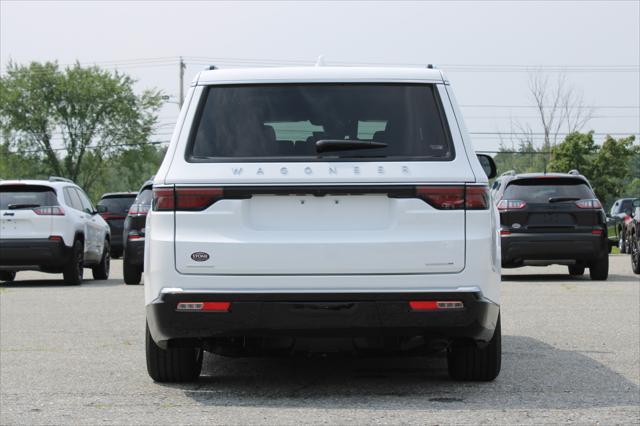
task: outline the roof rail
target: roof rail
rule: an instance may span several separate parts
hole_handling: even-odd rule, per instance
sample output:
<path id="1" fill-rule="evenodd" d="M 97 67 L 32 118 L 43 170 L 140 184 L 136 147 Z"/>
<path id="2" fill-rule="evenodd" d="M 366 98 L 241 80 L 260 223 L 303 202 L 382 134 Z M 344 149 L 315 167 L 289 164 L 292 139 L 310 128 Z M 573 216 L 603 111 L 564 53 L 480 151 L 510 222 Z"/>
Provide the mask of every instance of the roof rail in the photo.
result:
<path id="1" fill-rule="evenodd" d="M 214 70 L 218 69 L 218 67 L 214 65 L 209 65 L 209 66 L 204 69 L 207 70 Z"/>
<path id="2" fill-rule="evenodd" d="M 569 171 L 568 174 L 573 175 L 581 175 L 581 174 L 577 169 L 573 169 Z"/>
<path id="3" fill-rule="evenodd" d="M 514 170 L 508 170 L 501 174 L 500 177 L 505 176 L 514 176 L 516 175 L 516 171 Z"/>
<path id="4" fill-rule="evenodd" d="M 48 179 L 48 181 L 53 182 L 62 182 L 75 183 L 71 180 L 63 177 L 54 176 L 50 176 Z"/>
<path id="5" fill-rule="evenodd" d="M 436 65 L 435 67 L 434 64 L 427 64 L 427 68 L 430 69 L 437 69 Z"/>

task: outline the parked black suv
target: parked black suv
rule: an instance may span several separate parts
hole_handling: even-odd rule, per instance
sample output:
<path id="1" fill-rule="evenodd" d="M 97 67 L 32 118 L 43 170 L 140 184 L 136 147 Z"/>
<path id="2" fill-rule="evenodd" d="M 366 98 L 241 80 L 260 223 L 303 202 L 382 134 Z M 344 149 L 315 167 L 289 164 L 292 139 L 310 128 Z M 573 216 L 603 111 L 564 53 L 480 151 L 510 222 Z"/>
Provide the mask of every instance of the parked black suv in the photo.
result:
<path id="1" fill-rule="evenodd" d="M 123 269 L 123 274 L 125 283 L 130 285 L 140 283 L 143 270 L 144 256 L 145 226 L 147 214 L 151 206 L 152 196 L 152 186 L 153 182 L 150 180 L 145 182 L 135 198 L 135 200 L 131 206 L 124 222 L 124 228 L 122 233 L 124 244 Z"/>
<path id="2" fill-rule="evenodd" d="M 575 171 L 566 174 L 555 173 L 551 174 L 536 173 L 520 174 L 508 172 L 500 176 L 500 183 L 493 194 L 500 212 L 502 252 L 502 267 L 509 268 L 531 265 L 542 266 L 553 264 L 567 264 L 570 275 L 582 275 L 587 266 L 592 280 L 606 280 L 608 273 L 608 242 L 605 211 L 595 195 L 587 179 Z"/>
<path id="3" fill-rule="evenodd" d="M 634 198 L 623 198 L 615 201 L 611 208 L 610 212 L 607 219 L 608 231 L 610 245 L 614 245 L 619 247 L 620 253 L 628 253 L 630 252 L 627 235 L 626 234 L 626 225 L 630 218 L 633 207 Z"/>
<path id="4" fill-rule="evenodd" d="M 102 195 L 96 206 L 97 211 L 108 224 L 110 228 L 112 238 L 110 252 L 111 258 L 118 258 L 122 256 L 123 248 L 122 232 L 125 219 L 128 211 L 136 196 L 136 192 L 120 192 L 116 193 L 107 193 Z"/>

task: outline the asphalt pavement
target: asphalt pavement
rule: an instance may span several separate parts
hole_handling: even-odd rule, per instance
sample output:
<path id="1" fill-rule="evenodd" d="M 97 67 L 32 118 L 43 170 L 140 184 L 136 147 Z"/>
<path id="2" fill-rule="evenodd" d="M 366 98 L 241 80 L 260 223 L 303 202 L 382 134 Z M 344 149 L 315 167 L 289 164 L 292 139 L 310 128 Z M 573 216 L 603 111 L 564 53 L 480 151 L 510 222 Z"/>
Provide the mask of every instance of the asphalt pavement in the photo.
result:
<path id="1" fill-rule="evenodd" d="M 504 270 L 502 310 L 503 344 L 503 365 L 501 375 L 492 383 L 459 383 L 448 379 L 444 357 L 414 358 L 317 358 L 303 359 L 257 358 L 235 359 L 206 355 L 202 378 L 195 384 L 156 384 L 147 376 L 145 364 L 143 286 L 123 285 L 121 261 L 112 262 L 112 279 L 105 281 L 86 280 L 80 287 L 64 285 L 61 276 L 21 271 L 14 283 L 0 285 L 0 424 L 304 424 L 463 424 L 522 424 L 563 423 L 640 424 L 640 278 L 632 273 L 627 255 L 612 255 L 609 281 L 593 282 L 587 277 L 569 277 L 564 266 Z"/>

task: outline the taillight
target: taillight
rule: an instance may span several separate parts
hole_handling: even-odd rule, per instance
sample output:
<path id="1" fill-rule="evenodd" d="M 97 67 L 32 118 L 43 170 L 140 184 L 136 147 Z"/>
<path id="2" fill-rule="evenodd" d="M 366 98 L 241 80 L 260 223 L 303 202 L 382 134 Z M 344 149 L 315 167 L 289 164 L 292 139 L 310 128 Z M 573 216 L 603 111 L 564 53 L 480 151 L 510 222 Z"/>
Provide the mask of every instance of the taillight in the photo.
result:
<path id="1" fill-rule="evenodd" d="M 49 206 L 45 207 L 38 207 L 33 209 L 34 212 L 38 215 L 58 216 L 62 216 L 65 214 L 63 208 L 59 206 Z"/>
<path id="2" fill-rule="evenodd" d="M 583 200 L 579 200 L 575 203 L 578 208 L 589 209 L 601 209 L 602 207 L 601 203 L 596 199 L 581 199 Z"/>
<path id="3" fill-rule="evenodd" d="M 526 206 L 526 202 L 521 200 L 501 200 L 498 204 L 497 206 L 498 210 L 504 211 L 505 210 L 512 210 L 521 209 L 525 207 Z"/>
<path id="4" fill-rule="evenodd" d="M 128 241 L 129 240 L 137 240 L 144 239 L 144 235 L 141 233 L 135 230 L 130 230 L 127 236 Z"/>
<path id="5" fill-rule="evenodd" d="M 465 208 L 468 210 L 485 210 L 489 208 L 490 197 L 489 192 L 489 188 L 486 186 L 466 186 L 465 203 Z"/>
<path id="6" fill-rule="evenodd" d="M 472 210 L 484 210 L 489 208 L 489 190 L 487 186 L 418 186 L 416 189 L 416 196 L 437 209 L 448 210 L 459 210 L 463 209 Z"/>
<path id="7" fill-rule="evenodd" d="M 437 209 L 455 210 L 464 208 L 464 186 L 421 186 L 416 188 L 416 196 Z"/>
<path id="8" fill-rule="evenodd" d="M 159 211 L 179 210 L 182 211 L 201 211 L 223 198 L 223 188 L 199 187 L 178 187 L 176 188 L 155 188 L 153 191 L 153 209 Z"/>
<path id="9" fill-rule="evenodd" d="M 132 204 L 130 208 L 129 209 L 128 214 L 131 216 L 142 216 L 147 215 L 147 214 L 149 210 L 149 205 L 143 204 Z"/>

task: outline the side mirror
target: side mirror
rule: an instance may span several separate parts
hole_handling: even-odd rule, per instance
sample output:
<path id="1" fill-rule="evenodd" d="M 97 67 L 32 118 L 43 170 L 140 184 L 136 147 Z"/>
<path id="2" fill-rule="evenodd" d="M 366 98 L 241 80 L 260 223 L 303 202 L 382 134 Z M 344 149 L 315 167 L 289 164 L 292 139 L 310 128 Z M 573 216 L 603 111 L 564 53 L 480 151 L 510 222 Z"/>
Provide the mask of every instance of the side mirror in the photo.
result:
<path id="1" fill-rule="evenodd" d="M 492 157 L 488 155 L 484 154 L 477 154 L 477 157 L 484 171 L 488 178 L 494 178 L 497 174 L 497 168 L 495 163 Z"/>
<path id="2" fill-rule="evenodd" d="M 107 206 L 103 205 L 97 205 L 96 208 L 97 213 L 104 213 L 108 211 L 108 210 Z"/>

